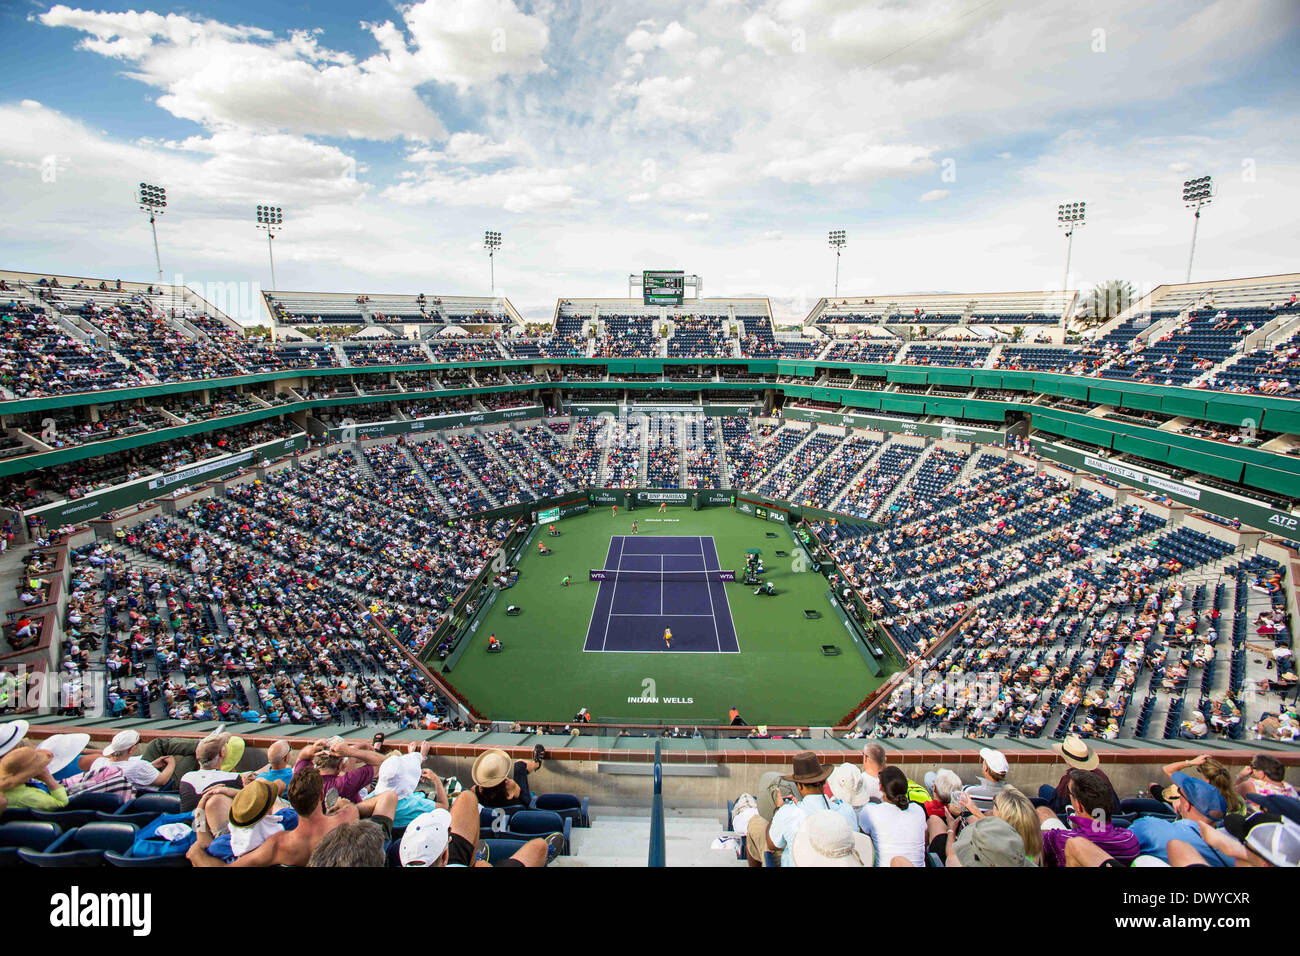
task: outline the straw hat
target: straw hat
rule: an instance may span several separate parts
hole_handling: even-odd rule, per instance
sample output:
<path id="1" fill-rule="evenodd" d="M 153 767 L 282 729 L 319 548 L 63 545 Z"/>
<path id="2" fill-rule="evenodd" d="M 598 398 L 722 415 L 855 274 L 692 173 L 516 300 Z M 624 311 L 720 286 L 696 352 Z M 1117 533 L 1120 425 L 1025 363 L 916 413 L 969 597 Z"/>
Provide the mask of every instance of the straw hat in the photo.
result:
<path id="1" fill-rule="evenodd" d="M 500 784 L 509 777 L 515 763 L 505 751 L 498 749 L 491 749 L 483 752 L 475 759 L 471 775 L 474 782 L 477 786 L 488 788 L 494 787 Z"/>
<path id="2" fill-rule="evenodd" d="M 1071 734 L 1066 737 L 1062 743 L 1053 744 L 1053 748 L 1067 764 L 1076 769 L 1088 771 L 1096 769 L 1099 764 L 1099 757 L 1088 745 L 1084 740 L 1077 735 Z"/>
<path id="3" fill-rule="evenodd" d="M 264 818 L 274 806 L 278 791 L 265 780 L 257 779 L 248 786 L 241 789 L 232 802 L 229 817 L 230 824 L 235 827 L 252 827 Z"/>
<path id="4" fill-rule="evenodd" d="M 51 757 L 50 752 L 38 750 L 32 747 L 17 747 L 0 758 L 0 791 L 6 791 L 24 785 L 49 764 Z"/>

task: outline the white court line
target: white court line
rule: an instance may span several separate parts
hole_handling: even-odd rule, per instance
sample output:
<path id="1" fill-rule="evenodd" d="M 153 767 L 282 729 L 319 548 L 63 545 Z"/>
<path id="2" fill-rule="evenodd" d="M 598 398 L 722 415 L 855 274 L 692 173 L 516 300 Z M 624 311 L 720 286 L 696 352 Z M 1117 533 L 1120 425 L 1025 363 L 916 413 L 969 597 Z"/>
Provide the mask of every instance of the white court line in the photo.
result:
<path id="1" fill-rule="evenodd" d="M 716 616 L 713 615 L 715 610 L 712 598 L 712 581 L 706 584 L 706 589 L 709 596 L 710 610 L 710 616 L 713 620 L 715 632 L 715 639 L 718 653 L 722 653 L 720 642 L 720 636 Z M 700 548 L 702 561 L 705 571 L 708 572 L 707 563 L 707 558 L 704 551 L 703 537 L 697 537 L 697 542 Z"/>
<path id="2" fill-rule="evenodd" d="M 663 555 L 660 555 L 661 559 L 661 595 L 660 593 L 661 601 L 660 616 L 663 616 L 664 598 L 664 580 L 663 576 L 665 559 Z"/>
<path id="3" fill-rule="evenodd" d="M 673 615 L 640 613 L 622 612 L 610 614 L 610 616 L 629 617 L 646 617 L 650 618 L 677 617 L 712 617 L 712 614 L 697 614 L 675 613 Z"/>
<path id="4" fill-rule="evenodd" d="M 607 614 L 607 622 L 602 642 L 601 652 L 603 652 L 606 646 L 613 608 L 615 604 L 618 577 L 617 573 L 613 583 L 610 603 L 609 614 Z M 623 550 L 625 546 L 625 536 L 617 536 L 620 543 L 620 553 L 617 566 L 615 570 L 621 570 L 621 563 L 623 556 Z M 614 538 L 611 538 L 611 549 L 612 547 Z M 608 551 L 606 560 L 608 562 Z"/>
<path id="5" fill-rule="evenodd" d="M 593 625 L 595 608 L 598 603 L 598 595 L 596 600 L 593 601 L 593 608 L 589 618 L 589 624 L 588 629 L 584 638 L 584 652 L 587 651 L 586 644 L 586 636 L 590 635 Z M 609 556 L 612 551 L 613 541 L 612 536 L 610 544 L 607 548 L 607 553 L 605 561 L 607 567 Z M 602 581 L 598 587 L 598 593 L 599 595 L 599 586 L 604 586 Z"/>

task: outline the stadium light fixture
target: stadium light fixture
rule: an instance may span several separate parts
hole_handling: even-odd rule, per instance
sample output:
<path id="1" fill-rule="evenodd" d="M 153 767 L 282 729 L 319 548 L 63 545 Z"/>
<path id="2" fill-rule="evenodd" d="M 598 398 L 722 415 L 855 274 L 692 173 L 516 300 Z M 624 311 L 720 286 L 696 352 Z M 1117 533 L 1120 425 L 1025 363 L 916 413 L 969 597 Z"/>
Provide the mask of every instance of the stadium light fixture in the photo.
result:
<path id="1" fill-rule="evenodd" d="M 846 230 L 831 230 L 828 234 L 828 238 L 829 246 L 835 250 L 836 258 L 836 265 L 834 291 L 834 297 L 838 297 L 838 283 L 840 258 L 842 250 L 847 245 Z"/>
<path id="2" fill-rule="evenodd" d="M 1186 207 L 1194 210 L 1194 222 L 1186 281 L 1190 284 L 1198 225 L 1201 214 L 1201 208 L 1211 202 L 1215 191 L 1214 185 L 1211 176 L 1207 175 L 1202 177 L 1184 182 L 1182 196 Z"/>
<path id="3" fill-rule="evenodd" d="M 487 230 L 484 234 L 484 248 L 488 250 L 490 263 L 490 286 L 492 294 L 494 295 L 494 258 L 496 252 L 501 248 L 502 242 L 502 234 L 498 231 Z"/>
<path id="4" fill-rule="evenodd" d="M 272 283 L 271 289 L 278 288 L 275 277 L 272 241 L 276 233 L 280 231 L 283 222 L 282 207 L 258 204 L 256 208 L 256 220 L 258 228 L 264 229 L 267 234 Z"/>
<path id="5" fill-rule="evenodd" d="M 1086 211 L 1086 202 L 1074 202 L 1058 204 L 1058 227 L 1064 229 L 1067 240 L 1067 255 L 1062 289 L 1063 299 L 1066 295 L 1069 284 L 1069 273 L 1072 250 L 1072 240 L 1076 228 L 1085 225 Z M 1065 310 L 1063 306 L 1062 312 L 1063 316 Z"/>
<path id="6" fill-rule="evenodd" d="M 149 214 L 149 221 L 152 229 L 159 285 L 162 285 L 163 279 L 156 227 L 156 218 L 164 213 L 167 204 L 165 188 L 155 185 L 142 182 L 138 186 L 137 201 L 139 208 Z"/>

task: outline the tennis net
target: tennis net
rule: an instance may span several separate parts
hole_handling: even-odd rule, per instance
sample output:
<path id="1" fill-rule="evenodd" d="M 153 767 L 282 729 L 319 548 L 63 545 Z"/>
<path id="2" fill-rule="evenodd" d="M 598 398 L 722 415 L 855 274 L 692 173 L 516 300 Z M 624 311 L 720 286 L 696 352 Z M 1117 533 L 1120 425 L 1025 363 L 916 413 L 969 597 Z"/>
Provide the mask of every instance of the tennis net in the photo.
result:
<path id="1" fill-rule="evenodd" d="M 618 583 L 640 582 L 657 584 L 662 583 L 718 582 L 733 582 L 737 579 L 734 569 L 696 570 L 638 570 L 616 569 L 590 569 L 589 581 L 612 581 Z"/>

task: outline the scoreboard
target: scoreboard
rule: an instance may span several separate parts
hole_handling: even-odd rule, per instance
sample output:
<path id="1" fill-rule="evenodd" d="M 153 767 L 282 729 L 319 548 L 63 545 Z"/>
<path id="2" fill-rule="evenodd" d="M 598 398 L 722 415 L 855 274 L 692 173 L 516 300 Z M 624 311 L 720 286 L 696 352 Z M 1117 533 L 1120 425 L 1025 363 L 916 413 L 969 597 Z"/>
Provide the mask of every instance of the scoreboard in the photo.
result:
<path id="1" fill-rule="evenodd" d="M 644 271 L 642 280 L 643 304 L 650 305 L 681 306 L 683 302 L 686 282 L 684 271 Z"/>

